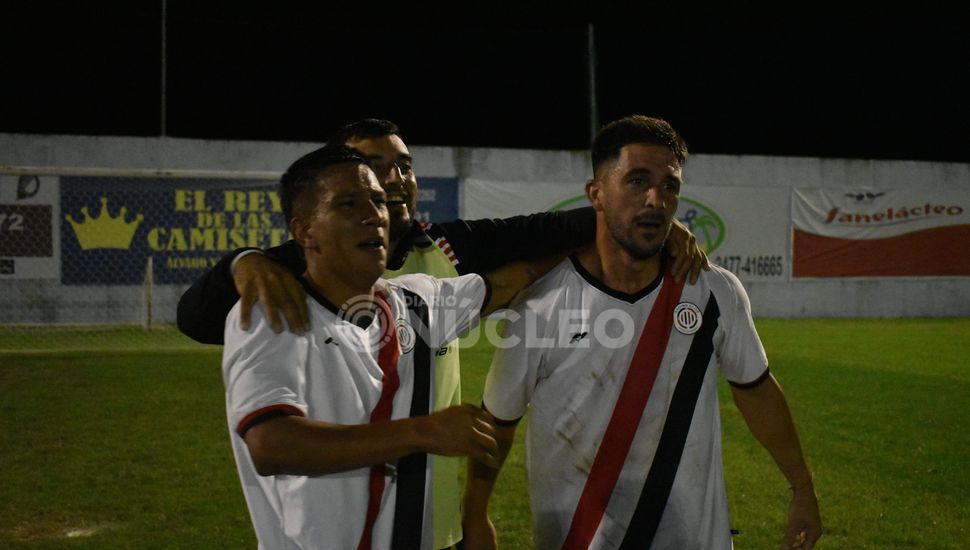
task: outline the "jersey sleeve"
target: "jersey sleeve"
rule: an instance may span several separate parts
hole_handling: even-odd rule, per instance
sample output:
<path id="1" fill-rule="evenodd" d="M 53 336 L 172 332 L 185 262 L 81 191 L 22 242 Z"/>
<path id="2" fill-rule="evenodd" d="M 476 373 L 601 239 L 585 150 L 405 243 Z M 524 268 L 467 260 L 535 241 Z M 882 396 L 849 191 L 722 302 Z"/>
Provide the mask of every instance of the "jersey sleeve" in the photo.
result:
<path id="1" fill-rule="evenodd" d="M 769 366 L 764 348 L 753 322 L 748 295 L 735 275 L 725 270 L 718 270 L 714 277 L 722 277 L 723 291 L 718 293 L 718 303 L 723 304 L 722 321 L 723 334 L 717 350 L 721 372 L 730 383 L 738 385 L 745 385 L 760 379 Z"/>
<path id="2" fill-rule="evenodd" d="M 538 380 L 538 375 L 542 360 L 541 349 L 536 343 L 535 336 L 543 333 L 541 319 L 528 307 L 526 300 L 515 300 L 508 311 L 503 312 L 504 324 L 485 383 L 483 402 L 487 410 L 500 421 L 512 421 L 521 418 L 526 412 Z"/>
<path id="3" fill-rule="evenodd" d="M 457 220 L 450 222 L 432 224 L 425 230 L 433 239 L 443 235 L 451 246 L 458 260 L 459 273 L 486 273 L 513 261 L 537 258 L 574 249 L 592 242 L 595 232 L 595 213 L 591 207 L 577 209 L 517 216 L 503 219 Z"/>
<path id="4" fill-rule="evenodd" d="M 486 282 L 480 275 L 471 274 L 453 278 L 437 278 L 422 274 L 413 274 L 396 278 L 388 284 L 397 285 L 419 296 L 428 309 L 429 319 L 429 327 L 419 327 L 427 331 L 425 339 L 432 348 L 439 347 L 467 332 L 478 324 L 481 311 L 487 299 L 488 289 Z"/>
<path id="5" fill-rule="evenodd" d="M 285 331 L 279 334 L 274 333 L 266 319 L 262 309 L 258 303 L 253 307 L 250 331 L 239 330 L 239 306 L 234 307 L 230 312 L 226 324 L 222 366 L 227 400 L 227 413 L 234 430 L 241 435 L 252 425 L 269 414 L 287 414 L 305 416 L 307 412 L 305 367 L 308 347 L 307 338 Z"/>
<path id="6" fill-rule="evenodd" d="M 240 297 L 236 289 L 230 267 L 232 260 L 242 252 L 252 248 L 240 248 L 226 255 L 214 266 L 193 283 L 181 296 L 177 309 L 177 326 L 182 333 L 202 343 L 213 344 L 222 344 L 224 335 L 223 327 L 230 310 Z M 293 240 L 279 246 L 266 250 L 264 255 L 285 266 L 297 276 L 305 270 L 305 263 L 299 245 Z"/>

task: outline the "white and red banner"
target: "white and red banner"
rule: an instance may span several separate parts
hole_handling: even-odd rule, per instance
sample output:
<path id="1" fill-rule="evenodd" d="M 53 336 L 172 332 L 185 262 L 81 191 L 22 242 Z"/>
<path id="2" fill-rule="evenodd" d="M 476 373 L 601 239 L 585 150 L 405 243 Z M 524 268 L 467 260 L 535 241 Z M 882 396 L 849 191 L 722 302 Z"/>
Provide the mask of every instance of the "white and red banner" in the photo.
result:
<path id="1" fill-rule="evenodd" d="M 792 268 L 794 277 L 942 276 L 970 276 L 970 254 L 966 254 L 966 246 L 970 239 L 970 192 L 963 190 L 950 190 L 915 187 L 911 189 L 858 190 L 848 189 L 793 189 L 792 196 L 793 239 L 792 244 Z"/>

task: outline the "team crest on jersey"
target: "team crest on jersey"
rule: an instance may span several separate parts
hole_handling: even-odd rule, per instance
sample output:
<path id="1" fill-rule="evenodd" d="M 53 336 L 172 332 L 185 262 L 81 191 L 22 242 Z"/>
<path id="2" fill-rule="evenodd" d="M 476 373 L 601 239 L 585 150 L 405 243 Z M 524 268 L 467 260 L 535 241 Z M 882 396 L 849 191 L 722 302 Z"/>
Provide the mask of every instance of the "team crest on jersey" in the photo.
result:
<path id="1" fill-rule="evenodd" d="M 681 302 L 674 308 L 673 316 L 674 326 L 680 333 L 688 335 L 696 333 L 702 327 L 702 315 L 700 310 L 695 304 L 688 302 Z"/>
<path id="2" fill-rule="evenodd" d="M 416 337 L 415 331 L 406 319 L 398 319 L 396 322 L 396 327 L 401 353 L 404 354 L 409 352 L 414 348 Z"/>

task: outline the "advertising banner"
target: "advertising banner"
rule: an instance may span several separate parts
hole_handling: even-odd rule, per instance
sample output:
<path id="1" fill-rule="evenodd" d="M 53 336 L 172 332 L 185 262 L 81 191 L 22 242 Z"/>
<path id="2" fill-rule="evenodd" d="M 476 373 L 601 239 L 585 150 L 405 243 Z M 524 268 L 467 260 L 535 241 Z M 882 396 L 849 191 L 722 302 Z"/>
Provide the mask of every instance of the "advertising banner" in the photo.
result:
<path id="1" fill-rule="evenodd" d="M 450 221 L 458 218 L 458 179 L 453 177 L 440 178 L 432 177 L 419 177 L 418 199 L 416 207 L 417 213 L 412 217 L 421 222 L 437 222 Z"/>
<path id="2" fill-rule="evenodd" d="M 743 281 L 789 281 L 791 276 L 790 241 L 790 189 L 781 187 L 752 187 L 698 186 L 684 185 L 677 217 L 693 232 L 700 242 L 707 245 L 707 253 L 713 262 L 735 273 Z"/>
<path id="3" fill-rule="evenodd" d="M 279 245 L 287 239 L 275 181 L 189 178 L 117 177 L 65 177 L 61 178 L 61 201 L 62 283 L 67 285 L 140 284 L 144 281 L 148 256 L 153 257 L 155 284 L 188 283 L 216 263 L 221 256 L 236 248 L 250 246 L 264 248 Z"/>
<path id="4" fill-rule="evenodd" d="M 790 274 L 789 239 L 790 232 L 789 189 L 774 187 L 770 188 L 685 185 L 680 198 L 677 218 L 692 231 L 713 261 L 737 274 L 741 280 L 789 280 Z M 467 179 L 464 188 L 464 217 L 468 219 L 503 217 L 542 211 L 552 211 L 589 206 L 582 184 L 502 182 Z"/>
<path id="5" fill-rule="evenodd" d="M 64 285 L 139 285 L 145 280 L 147 260 L 152 257 L 154 284 L 182 284 L 192 282 L 228 252 L 241 247 L 267 248 L 279 245 L 289 239 L 283 217 L 276 180 L 102 176 L 62 176 L 60 201 L 61 277 Z M 454 178 L 422 178 L 416 217 L 422 221 L 443 221 L 457 218 L 457 184 Z"/>
<path id="6" fill-rule="evenodd" d="M 58 178 L 50 176 L 20 175 L 0 175 L 0 278 L 57 279 L 60 271 L 59 255 L 55 253 L 58 247 L 58 236 L 54 228 L 54 221 L 57 214 Z"/>
<path id="7" fill-rule="evenodd" d="M 792 199 L 793 233 L 793 268 L 795 277 L 951 276 L 970 276 L 970 257 L 966 253 L 966 243 L 970 241 L 970 192 L 959 190 L 925 189 L 913 188 L 892 190 L 794 189 Z"/>

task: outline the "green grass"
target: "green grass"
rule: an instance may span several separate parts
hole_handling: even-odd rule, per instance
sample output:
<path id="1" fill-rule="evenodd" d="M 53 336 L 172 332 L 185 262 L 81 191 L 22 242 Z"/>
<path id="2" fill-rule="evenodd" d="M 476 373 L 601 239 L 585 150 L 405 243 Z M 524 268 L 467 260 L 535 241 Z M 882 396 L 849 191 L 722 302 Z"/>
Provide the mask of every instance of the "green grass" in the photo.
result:
<path id="1" fill-rule="evenodd" d="M 18 334 L 18 329 L 0 328 L 0 548 L 123 548 L 127 547 L 250 548 L 256 546 L 228 443 L 218 349 L 195 345 L 168 328 L 145 334 L 136 329 L 101 331 L 86 329 L 34 330 L 29 341 Z M 826 529 L 820 548 L 965 548 L 970 537 L 970 478 L 965 463 L 970 454 L 970 365 L 970 319 L 761 321 L 757 323 L 775 373 L 788 397 L 816 478 Z M 754 441 L 722 386 L 725 466 L 737 549 L 773 548 L 784 529 L 788 487 L 764 450 Z M 521 447 L 517 444 L 501 476 L 492 509 L 502 548 L 530 548 L 530 523 Z M 478 402 L 491 351 L 486 344 L 463 350 L 465 399 Z M 53 351 L 12 352 L 34 346 Z"/>
<path id="2" fill-rule="evenodd" d="M 965 410 L 970 401 L 970 368 L 965 360 L 970 350 L 970 319 L 918 320 L 761 321 L 758 325 L 775 374 L 785 389 L 814 471 L 826 527 L 825 548 L 966 548 L 970 527 L 970 478 L 965 463 L 970 454 L 970 419 Z M 743 534 L 736 539 L 736 548 L 766 548 L 773 534 L 779 534 L 785 519 L 786 494 L 781 476 L 775 472 L 767 455 L 746 431 L 740 416 L 722 391 L 726 466 L 732 514 Z"/>
<path id="3" fill-rule="evenodd" d="M 22 325 L 0 325 L 0 355 L 9 354 L 43 354 L 51 352 L 94 352 L 117 351 L 128 352 L 207 350 L 205 345 L 199 344 L 184 336 L 171 324 L 157 325 L 149 330 L 133 325 L 122 325 L 114 327 L 76 325 L 62 326 Z"/>

